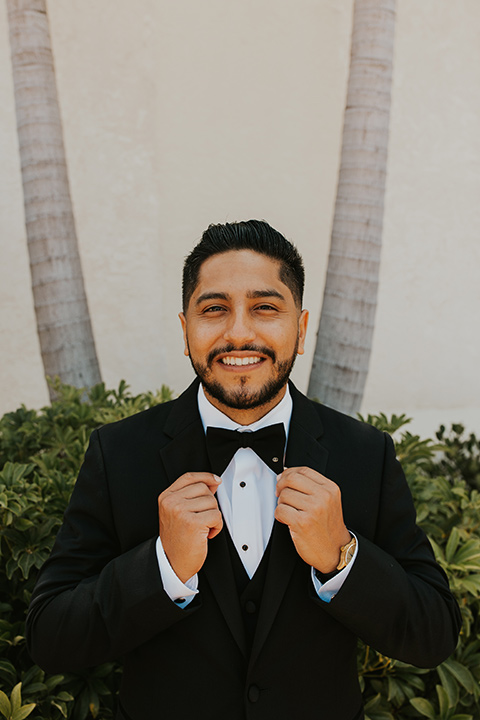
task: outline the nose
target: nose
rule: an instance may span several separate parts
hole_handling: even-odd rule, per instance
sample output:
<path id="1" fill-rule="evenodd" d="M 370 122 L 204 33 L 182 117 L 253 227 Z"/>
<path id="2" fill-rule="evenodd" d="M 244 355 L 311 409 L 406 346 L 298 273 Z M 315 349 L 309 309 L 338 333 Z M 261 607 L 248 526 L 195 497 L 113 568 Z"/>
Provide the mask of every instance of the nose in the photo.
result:
<path id="1" fill-rule="evenodd" d="M 224 332 L 224 339 L 228 342 L 238 347 L 242 345 L 253 341 L 256 337 L 256 333 L 252 319 L 248 313 L 243 310 L 238 310 L 231 313 Z"/>

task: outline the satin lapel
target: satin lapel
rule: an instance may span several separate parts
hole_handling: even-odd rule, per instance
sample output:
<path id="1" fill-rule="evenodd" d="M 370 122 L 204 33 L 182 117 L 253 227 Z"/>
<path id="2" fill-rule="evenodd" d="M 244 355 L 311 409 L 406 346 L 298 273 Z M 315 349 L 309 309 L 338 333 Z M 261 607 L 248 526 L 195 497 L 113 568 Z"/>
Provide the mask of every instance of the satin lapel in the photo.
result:
<path id="1" fill-rule="evenodd" d="M 252 664 L 258 655 L 269 633 L 292 575 L 296 562 L 300 560 L 290 535 L 288 527 L 275 521 L 273 530 L 272 545 L 260 612 L 252 650 L 251 660 Z M 294 403 L 287 445 L 285 467 L 307 466 L 325 475 L 328 457 L 328 451 L 320 444 L 319 439 L 323 432 L 322 424 L 310 401 L 297 391 L 291 384 L 290 389 Z"/>
<path id="2" fill-rule="evenodd" d="M 159 451 L 169 482 L 172 483 L 183 474 L 189 471 L 192 472 L 211 471 L 205 443 L 205 436 L 198 409 L 197 395 L 198 391 L 198 382 L 194 381 L 172 405 L 172 409 L 164 425 L 163 433 L 172 440 L 163 444 Z"/>
<path id="3" fill-rule="evenodd" d="M 160 454 L 169 482 L 172 483 L 186 472 L 212 472 L 206 448 L 205 436 L 198 410 L 197 396 L 198 382 L 194 382 L 177 400 L 165 425 L 164 433 L 172 438 L 169 443 L 160 448 Z M 240 605 L 225 535 L 226 529 L 208 543 L 208 554 L 200 575 L 204 574 L 209 584 L 226 622 L 243 654 L 246 655 L 246 642 Z"/>

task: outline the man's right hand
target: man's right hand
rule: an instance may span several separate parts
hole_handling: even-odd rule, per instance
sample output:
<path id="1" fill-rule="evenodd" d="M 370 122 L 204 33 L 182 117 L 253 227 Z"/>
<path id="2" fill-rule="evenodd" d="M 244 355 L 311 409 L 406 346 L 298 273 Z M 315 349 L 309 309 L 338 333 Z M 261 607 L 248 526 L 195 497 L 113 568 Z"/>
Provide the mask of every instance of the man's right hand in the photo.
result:
<path id="1" fill-rule="evenodd" d="M 199 571 L 206 559 L 208 540 L 213 538 L 222 530 L 223 522 L 215 495 L 221 480 L 211 473 L 201 472 L 191 472 L 183 475 L 178 479 L 158 497 L 159 520 L 159 532 L 164 551 L 172 568 L 180 580 L 184 583 Z"/>

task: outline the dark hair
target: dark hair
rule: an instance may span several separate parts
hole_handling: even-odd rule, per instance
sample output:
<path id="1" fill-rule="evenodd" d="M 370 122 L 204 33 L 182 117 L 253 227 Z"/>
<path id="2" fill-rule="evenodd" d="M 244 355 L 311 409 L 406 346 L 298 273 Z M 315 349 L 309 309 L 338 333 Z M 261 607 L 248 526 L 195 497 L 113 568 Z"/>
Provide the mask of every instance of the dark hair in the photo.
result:
<path id="1" fill-rule="evenodd" d="M 198 283 L 200 269 L 202 265 L 209 257 L 233 250 L 251 250 L 267 256 L 280 262 L 280 280 L 290 289 L 297 305 L 301 308 L 302 304 L 304 285 L 304 270 L 302 258 L 296 248 L 279 232 L 273 228 L 265 221 L 251 220 L 234 223 L 211 224 L 204 233 L 200 241 L 186 258 L 183 270 L 182 299 L 184 313 L 187 308 L 191 297 Z"/>

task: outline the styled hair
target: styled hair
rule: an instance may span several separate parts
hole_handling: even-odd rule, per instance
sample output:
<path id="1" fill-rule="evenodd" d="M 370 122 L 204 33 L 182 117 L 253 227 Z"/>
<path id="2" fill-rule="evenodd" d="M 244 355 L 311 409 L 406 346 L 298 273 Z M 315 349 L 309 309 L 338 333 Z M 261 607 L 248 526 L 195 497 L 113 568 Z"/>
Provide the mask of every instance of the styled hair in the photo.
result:
<path id="1" fill-rule="evenodd" d="M 220 224 L 211 224 L 203 234 L 200 241 L 186 258 L 183 269 L 182 296 L 183 311 L 186 312 L 190 299 L 198 284 L 201 266 L 210 257 L 233 250 L 250 250 L 279 261 L 280 265 L 279 272 L 280 279 L 290 290 L 297 305 L 301 308 L 303 296 L 305 274 L 302 258 L 293 244 L 265 221 L 251 220 L 239 222 Z"/>

